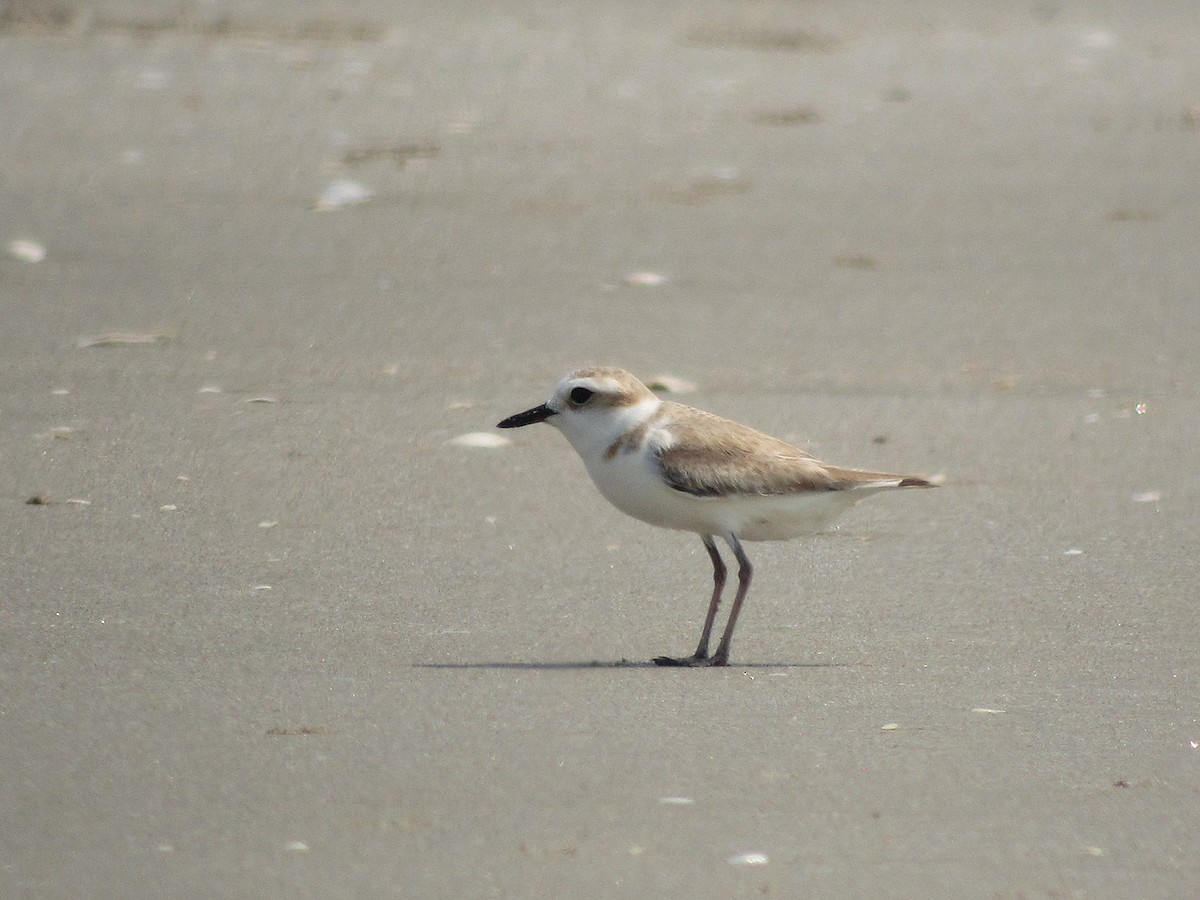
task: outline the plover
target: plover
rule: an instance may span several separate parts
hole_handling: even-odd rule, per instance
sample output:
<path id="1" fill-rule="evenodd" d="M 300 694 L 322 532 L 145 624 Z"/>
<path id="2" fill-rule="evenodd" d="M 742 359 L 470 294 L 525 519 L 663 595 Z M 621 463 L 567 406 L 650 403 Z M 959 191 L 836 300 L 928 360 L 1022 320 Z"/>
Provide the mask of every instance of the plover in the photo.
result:
<path id="1" fill-rule="evenodd" d="M 544 422 L 555 426 L 578 452 L 599 492 L 622 512 L 655 526 L 698 533 L 713 564 L 713 591 L 696 652 L 687 658 L 657 657 L 653 662 L 668 666 L 727 666 L 733 632 L 751 582 L 752 568 L 741 541 L 784 540 L 819 531 L 850 507 L 870 495 L 899 488 L 934 487 L 926 478 L 842 468 L 822 463 L 803 450 L 738 423 L 678 403 L 662 400 L 630 373 L 617 368 L 585 368 L 564 377 L 548 402 L 501 421 L 498 428 L 514 428 Z M 726 568 L 715 543 L 716 536 L 727 542 L 739 565 L 738 588 L 717 651 L 709 656 L 709 642 L 726 578 Z"/>

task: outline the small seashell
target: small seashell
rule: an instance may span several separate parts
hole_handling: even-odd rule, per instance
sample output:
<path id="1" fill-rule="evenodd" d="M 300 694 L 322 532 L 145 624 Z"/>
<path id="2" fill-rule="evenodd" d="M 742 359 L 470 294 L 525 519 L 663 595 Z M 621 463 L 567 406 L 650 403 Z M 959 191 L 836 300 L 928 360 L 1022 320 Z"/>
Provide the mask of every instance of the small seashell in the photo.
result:
<path id="1" fill-rule="evenodd" d="M 348 179 L 340 179 L 332 182 L 325 188 L 317 198 L 313 208 L 318 211 L 332 211 L 348 206 L 361 204 L 371 200 L 373 192 L 358 182 Z"/>
<path id="2" fill-rule="evenodd" d="M 727 862 L 734 865 L 739 865 L 758 866 L 767 864 L 769 860 L 766 854 L 759 852 L 746 852 L 732 855 L 727 858 Z"/>
<path id="3" fill-rule="evenodd" d="M 147 346 L 174 341 L 177 335 L 174 329 L 161 329 L 153 332 L 135 333 L 112 332 L 94 336 L 86 336 L 79 339 L 76 343 L 76 347 L 81 349 L 95 347 L 122 346 Z"/>
<path id="4" fill-rule="evenodd" d="M 470 432 L 456 437 L 450 440 L 449 444 L 460 447 L 481 448 L 495 449 L 511 445 L 512 440 L 504 436 L 485 432 Z"/>
<path id="5" fill-rule="evenodd" d="M 667 374 L 660 374 L 652 377 L 645 382 L 646 386 L 656 392 L 675 394 L 685 394 L 694 392 L 697 388 L 696 384 L 681 378 Z"/>
<path id="6" fill-rule="evenodd" d="M 32 264 L 42 262 L 46 257 L 46 249 L 41 243 L 27 239 L 16 239 L 9 242 L 7 246 L 7 251 L 11 257 L 20 261 Z"/>
<path id="7" fill-rule="evenodd" d="M 630 286 L 660 286 L 668 282 L 668 278 L 664 274 L 654 272 L 643 271 L 627 274 L 623 279 L 623 283 Z"/>

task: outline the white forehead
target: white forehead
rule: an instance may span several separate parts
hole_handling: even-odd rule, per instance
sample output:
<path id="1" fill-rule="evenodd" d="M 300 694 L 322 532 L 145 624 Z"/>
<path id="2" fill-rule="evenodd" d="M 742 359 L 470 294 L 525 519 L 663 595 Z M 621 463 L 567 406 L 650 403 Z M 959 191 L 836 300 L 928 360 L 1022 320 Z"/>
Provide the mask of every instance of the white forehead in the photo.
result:
<path id="1" fill-rule="evenodd" d="M 571 391 L 581 388 L 587 389 L 594 394 L 594 400 L 584 408 L 591 411 L 602 409 L 619 409 L 645 402 L 657 402 L 656 396 L 631 374 L 622 369 L 607 367 L 596 367 L 573 371 L 559 383 L 549 405 L 560 412 L 572 407 L 569 398 Z"/>
<path id="2" fill-rule="evenodd" d="M 597 393 L 612 394 L 617 394 L 628 390 L 630 386 L 614 376 L 606 374 L 578 373 L 572 373 L 561 380 L 556 389 L 556 395 L 564 395 L 576 387 L 585 387 Z"/>

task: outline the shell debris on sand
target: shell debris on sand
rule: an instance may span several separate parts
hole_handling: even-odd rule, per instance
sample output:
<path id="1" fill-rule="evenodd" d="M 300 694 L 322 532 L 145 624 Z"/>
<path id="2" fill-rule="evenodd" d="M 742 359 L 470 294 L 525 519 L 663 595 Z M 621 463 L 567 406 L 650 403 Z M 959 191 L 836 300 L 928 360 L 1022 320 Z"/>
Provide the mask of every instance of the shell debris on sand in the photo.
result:
<path id="1" fill-rule="evenodd" d="M 121 346 L 150 346 L 174 341 L 177 337 L 176 329 L 159 329 L 151 332 L 111 332 L 93 336 L 85 336 L 78 339 L 75 347 L 81 349 L 96 347 Z"/>
<path id="2" fill-rule="evenodd" d="M 348 179 L 339 179 L 330 183 L 315 200 L 313 208 L 318 211 L 333 211 L 349 206 L 362 204 L 368 202 L 373 196 L 373 192 L 359 182 Z"/>
<path id="3" fill-rule="evenodd" d="M 47 256 L 45 246 L 39 242 L 28 239 L 14 239 L 7 244 L 7 252 L 12 258 L 26 263 L 35 264 L 44 261 Z"/>
<path id="4" fill-rule="evenodd" d="M 483 432 L 471 432 L 452 438 L 448 443 L 453 446 L 492 449 L 504 447 L 511 445 L 512 440 L 504 436 Z"/>
<path id="5" fill-rule="evenodd" d="M 648 379 L 644 382 L 651 390 L 659 393 L 678 394 L 686 394 L 695 392 L 697 388 L 696 384 L 685 379 L 668 374 L 659 374 Z"/>
<path id="6" fill-rule="evenodd" d="M 632 286 L 660 286 L 666 284 L 668 280 L 667 276 L 660 273 L 645 271 L 640 271 L 627 274 L 622 280 L 625 285 Z"/>
<path id="7" fill-rule="evenodd" d="M 768 856 L 764 853 L 751 851 L 732 855 L 727 858 L 727 862 L 733 865 L 755 866 L 766 865 L 769 861 Z"/>

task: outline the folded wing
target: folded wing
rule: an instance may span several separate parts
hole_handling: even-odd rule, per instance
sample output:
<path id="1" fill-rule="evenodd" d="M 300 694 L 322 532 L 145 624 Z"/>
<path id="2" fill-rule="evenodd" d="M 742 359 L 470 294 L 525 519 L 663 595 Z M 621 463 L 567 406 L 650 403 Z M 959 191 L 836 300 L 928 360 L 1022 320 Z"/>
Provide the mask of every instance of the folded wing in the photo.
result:
<path id="1" fill-rule="evenodd" d="M 871 491 L 902 487 L 933 486 L 923 478 L 841 468 L 824 464 L 799 448 L 740 424 L 698 411 L 688 410 L 689 415 L 669 422 L 655 446 L 655 457 L 664 480 L 674 490 L 700 497 L 738 495 L 772 496 L 811 492 L 854 490 Z"/>

